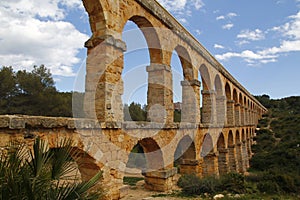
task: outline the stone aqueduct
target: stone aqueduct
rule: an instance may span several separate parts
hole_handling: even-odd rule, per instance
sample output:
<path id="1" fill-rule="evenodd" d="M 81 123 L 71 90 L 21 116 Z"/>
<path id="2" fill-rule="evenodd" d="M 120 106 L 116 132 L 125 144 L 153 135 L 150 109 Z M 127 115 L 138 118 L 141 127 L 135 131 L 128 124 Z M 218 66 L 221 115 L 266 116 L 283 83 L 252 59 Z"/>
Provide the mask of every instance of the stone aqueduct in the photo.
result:
<path id="1" fill-rule="evenodd" d="M 224 174 L 231 171 L 245 172 L 249 166 L 249 160 L 252 156 L 251 147 L 258 121 L 266 109 L 242 86 L 235 80 L 213 56 L 162 7 L 154 0 L 82 0 L 89 16 L 91 29 L 93 34 L 85 45 L 88 49 L 86 76 L 86 87 L 84 109 L 87 116 L 85 119 L 52 118 L 27 116 L 0 116 L 1 147 L 5 145 L 11 138 L 32 143 L 32 136 L 40 136 L 49 141 L 50 147 L 54 147 L 57 139 L 68 137 L 74 139 L 74 147 L 82 152 L 81 157 L 77 159 L 82 179 L 88 179 L 99 170 L 103 171 L 103 185 L 108 188 L 108 198 L 117 199 L 124 195 L 123 177 L 130 152 L 138 144 L 142 147 L 145 154 L 147 164 L 143 174 L 145 176 L 146 188 L 159 191 L 169 191 L 175 183 L 173 177 L 178 172 L 174 165 L 174 161 L 180 158 L 179 173 L 195 173 L 200 176 Z M 146 69 L 148 73 L 148 122 L 141 123 L 123 122 L 123 106 L 122 102 L 123 84 L 122 78 L 123 62 L 123 56 L 126 51 L 126 45 L 122 40 L 122 34 L 124 26 L 128 20 L 132 21 L 137 24 L 147 41 L 151 63 Z M 182 117 L 180 123 L 173 123 L 172 69 L 170 65 L 173 49 L 177 52 L 183 68 L 182 95 Z M 200 73 L 201 80 L 197 80 Z"/>

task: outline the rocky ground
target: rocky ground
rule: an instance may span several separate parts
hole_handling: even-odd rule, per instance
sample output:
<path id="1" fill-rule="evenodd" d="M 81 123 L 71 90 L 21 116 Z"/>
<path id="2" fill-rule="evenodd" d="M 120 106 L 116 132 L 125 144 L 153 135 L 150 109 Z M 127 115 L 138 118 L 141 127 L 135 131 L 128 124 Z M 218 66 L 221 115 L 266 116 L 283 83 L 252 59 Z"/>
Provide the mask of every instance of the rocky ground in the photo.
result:
<path id="1" fill-rule="evenodd" d="M 169 195 L 168 196 L 164 195 L 167 193 L 162 193 L 151 191 L 144 189 L 144 181 L 140 181 L 135 185 L 137 186 L 130 186 L 127 196 L 121 199 L 122 200 L 179 200 L 188 199 L 190 198 L 173 197 Z M 202 198 L 193 198 L 193 200 L 199 200 Z M 178 189 L 179 191 L 179 188 Z"/>

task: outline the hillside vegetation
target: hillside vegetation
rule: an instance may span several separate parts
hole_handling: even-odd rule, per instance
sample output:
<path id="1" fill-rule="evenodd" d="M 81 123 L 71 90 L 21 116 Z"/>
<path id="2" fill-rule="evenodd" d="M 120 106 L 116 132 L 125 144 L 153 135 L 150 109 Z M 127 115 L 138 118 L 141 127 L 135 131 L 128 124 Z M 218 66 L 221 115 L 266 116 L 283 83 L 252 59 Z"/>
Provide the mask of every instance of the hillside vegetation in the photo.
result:
<path id="1" fill-rule="evenodd" d="M 274 192 L 299 193 L 300 189 L 300 97 L 290 97 L 278 100 L 273 100 L 267 95 L 263 95 L 256 98 L 269 110 L 267 114 L 264 115 L 258 126 L 260 131 L 257 131 L 256 143 L 253 147 L 254 156 L 251 161 L 251 170 L 255 172 L 262 173 L 263 185 L 260 186 L 269 190 L 273 190 Z"/>

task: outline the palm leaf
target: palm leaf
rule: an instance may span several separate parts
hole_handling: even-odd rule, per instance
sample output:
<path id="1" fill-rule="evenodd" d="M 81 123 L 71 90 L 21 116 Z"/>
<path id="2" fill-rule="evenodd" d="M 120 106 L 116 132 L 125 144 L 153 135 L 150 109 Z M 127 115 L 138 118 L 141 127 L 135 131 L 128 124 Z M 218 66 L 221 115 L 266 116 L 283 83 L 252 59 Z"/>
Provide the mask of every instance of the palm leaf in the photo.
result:
<path id="1" fill-rule="evenodd" d="M 66 139 L 59 142 L 61 143 L 57 145 L 57 148 L 50 150 L 51 156 L 52 154 L 51 160 L 51 164 L 52 168 L 51 173 L 52 171 L 51 178 L 54 180 L 58 180 L 61 178 L 65 178 L 63 179 L 69 178 L 65 176 L 70 173 L 76 169 L 72 163 L 73 160 L 71 156 L 73 151 L 72 142 L 70 139 Z"/>

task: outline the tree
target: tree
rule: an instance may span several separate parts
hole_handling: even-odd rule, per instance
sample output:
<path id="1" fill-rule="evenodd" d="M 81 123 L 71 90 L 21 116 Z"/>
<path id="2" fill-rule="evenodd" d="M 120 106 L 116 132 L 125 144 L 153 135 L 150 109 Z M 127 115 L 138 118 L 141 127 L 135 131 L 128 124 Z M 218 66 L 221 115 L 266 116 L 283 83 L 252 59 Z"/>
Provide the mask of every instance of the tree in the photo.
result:
<path id="1" fill-rule="evenodd" d="M 34 66 L 32 71 L 30 72 L 24 70 L 20 70 L 16 72 L 13 71 L 12 67 L 3 67 L 0 70 L 0 114 L 19 114 L 34 115 L 51 116 L 72 117 L 72 93 L 70 92 L 61 93 L 56 90 L 52 76 L 49 70 L 43 65 L 38 67 Z"/>
<path id="2" fill-rule="evenodd" d="M 147 119 L 147 112 L 142 108 L 141 104 L 133 102 L 129 105 L 129 108 L 128 105 L 125 105 L 124 110 L 125 115 L 124 116 L 125 121 L 146 121 Z M 146 108 L 146 106 L 143 107 Z"/>
<path id="3" fill-rule="evenodd" d="M 3 113 L 8 111 L 11 100 L 12 97 L 14 96 L 16 91 L 17 91 L 16 84 L 16 79 L 15 79 L 12 67 L 2 67 L 2 69 L 0 69 L 0 107 Z"/>
<path id="4" fill-rule="evenodd" d="M 72 148 L 72 140 L 65 140 L 60 143 L 55 150 L 49 150 L 49 149 L 45 142 L 37 138 L 34 142 L 32 150 L 25 147 L 25 145 L 19 144 L 12 144 L 7 147 L 6 150 L 2 150 L 0 162 L 0 191 L 1 199 L 47 200 L 61 200 L 90 199 L 88 200 L 98 199 L 102 196 L 103 192 L 99 190 L 90 193 L 88 192 L 101 179 L 101 172 L 100 172 L 87 182 L 79 182 L 75 180 L 73 176 L 66 178 L 69 173 L 74 169 L 70 161 L 76 154 Z"/>

